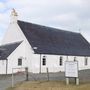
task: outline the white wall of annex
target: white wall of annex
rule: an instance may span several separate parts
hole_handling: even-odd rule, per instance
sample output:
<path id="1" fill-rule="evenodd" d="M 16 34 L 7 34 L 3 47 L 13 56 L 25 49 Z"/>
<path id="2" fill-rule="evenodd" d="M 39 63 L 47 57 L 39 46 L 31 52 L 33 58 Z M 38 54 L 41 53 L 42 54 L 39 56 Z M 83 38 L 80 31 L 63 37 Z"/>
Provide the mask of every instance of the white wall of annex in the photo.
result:
<path id="1" fill-rule="evenodd" d="M 8 74 L 12 73 L 12 68 L 18 68 L 27 67 L 27 62 L 25 54 L 25 42 L 22 42 L 16 49 L 8 58 Z M 20 66 L 18 66 L 18 58 L 22 58 L 22 65 Z M 21 70 L 17 69 L 15 70 L 13 71 L 16 72 L 20 71 Z"/>
<path id="2" fill-rule="evenodd" d="M 6 60 L 0 60 L 0 74 L 6 74 Z"/>
<path id="3" fill-rule="evenodd" d="M 8 58 L 8 73 L 12 73 L 12 68 L 17 68 L 28 67 L 29 68 L 29 72 L 32 72 L 33 66 L 32 62 L 33 64 L 33 60 L 35 64 L 34 56 L 33 58 L 33 53 L 34 53 L 28 41 L 25 39 L 16 49 Z M 18 66 L 18 58 L 20 58 L 20 57 L 24 58 L 22 60 L 22 66 Z M 18 70 L 14 70 L 14 72 L 17 72 L 21 70 L 16 69 Z"/>

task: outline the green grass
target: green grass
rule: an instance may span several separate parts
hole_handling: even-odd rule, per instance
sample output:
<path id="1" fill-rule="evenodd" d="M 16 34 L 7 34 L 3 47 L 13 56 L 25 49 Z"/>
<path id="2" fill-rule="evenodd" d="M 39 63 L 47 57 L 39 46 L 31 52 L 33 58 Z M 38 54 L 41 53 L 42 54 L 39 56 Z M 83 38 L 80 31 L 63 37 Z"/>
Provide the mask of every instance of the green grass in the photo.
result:
<path id="1" fill-rule="evenodd" d="M 23 82 L 15 85 L 15 87 L 6 89 L 9 90 L 90 90 L 90 83 L 82 83 L 79 85 L 78 86 L 73 83 L 69 84 L 71 85 L 66 85 L 65 82 L 57 81 L 48 81 L 50 82 L 46 81 L 29 81 L 27 82 Z"/>

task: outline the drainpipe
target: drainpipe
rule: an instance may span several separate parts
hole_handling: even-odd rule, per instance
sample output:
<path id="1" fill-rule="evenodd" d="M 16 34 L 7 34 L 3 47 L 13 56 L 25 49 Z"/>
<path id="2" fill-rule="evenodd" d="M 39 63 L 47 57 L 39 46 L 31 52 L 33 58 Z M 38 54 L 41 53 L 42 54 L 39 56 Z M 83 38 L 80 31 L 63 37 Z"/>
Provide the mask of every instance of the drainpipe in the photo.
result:
<path id="1" fill-rule="evenodd" d="M 8 59 L 6 59 L 6 75 L 7 75 L 8 63 Z"/>
<path id="2" fill-rule="evenodd" d="M 40 55 L 40 74 L 41 72 L 41 53 Z"/>

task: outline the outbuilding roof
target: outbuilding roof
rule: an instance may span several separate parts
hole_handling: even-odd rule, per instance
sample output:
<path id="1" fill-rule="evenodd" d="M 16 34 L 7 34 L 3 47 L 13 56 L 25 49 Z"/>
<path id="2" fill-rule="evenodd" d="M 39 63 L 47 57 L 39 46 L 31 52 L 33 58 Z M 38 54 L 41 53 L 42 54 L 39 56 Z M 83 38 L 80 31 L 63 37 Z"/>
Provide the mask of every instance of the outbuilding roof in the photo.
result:
<path id="1" fill-rule="evenodd" d="M 6 60 L 9 55 L 20 45 L 22 41 L 18 42 L 16 42 L 3 45 L 0 46 L 0 60 Z"/>
<path id="2" fill-rule="evenodd" d="M 65 55 L 80 56 L 90 56 L 90 45 L 86 39 L 79 33 L 72 32 L 58 29 L 44 26 L 31 23 L 23 21 L 18 20 L 18 24 L 20 27 L 22 31 L 26 37 L 33 49 L 36 54 L 48 54 L 61 55 Z"/>

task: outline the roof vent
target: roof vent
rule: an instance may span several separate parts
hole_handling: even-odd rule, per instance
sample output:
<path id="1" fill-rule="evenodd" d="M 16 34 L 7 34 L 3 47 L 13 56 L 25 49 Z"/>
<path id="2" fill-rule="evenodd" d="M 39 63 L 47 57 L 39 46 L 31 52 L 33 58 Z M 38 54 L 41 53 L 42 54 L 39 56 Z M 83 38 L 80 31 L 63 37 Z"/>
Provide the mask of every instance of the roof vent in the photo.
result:
<path id="1" fill-rule="evenodd" d="M 37 48 L 38 47 L 34 47 L 32 48 L 36 50 Z"/>

